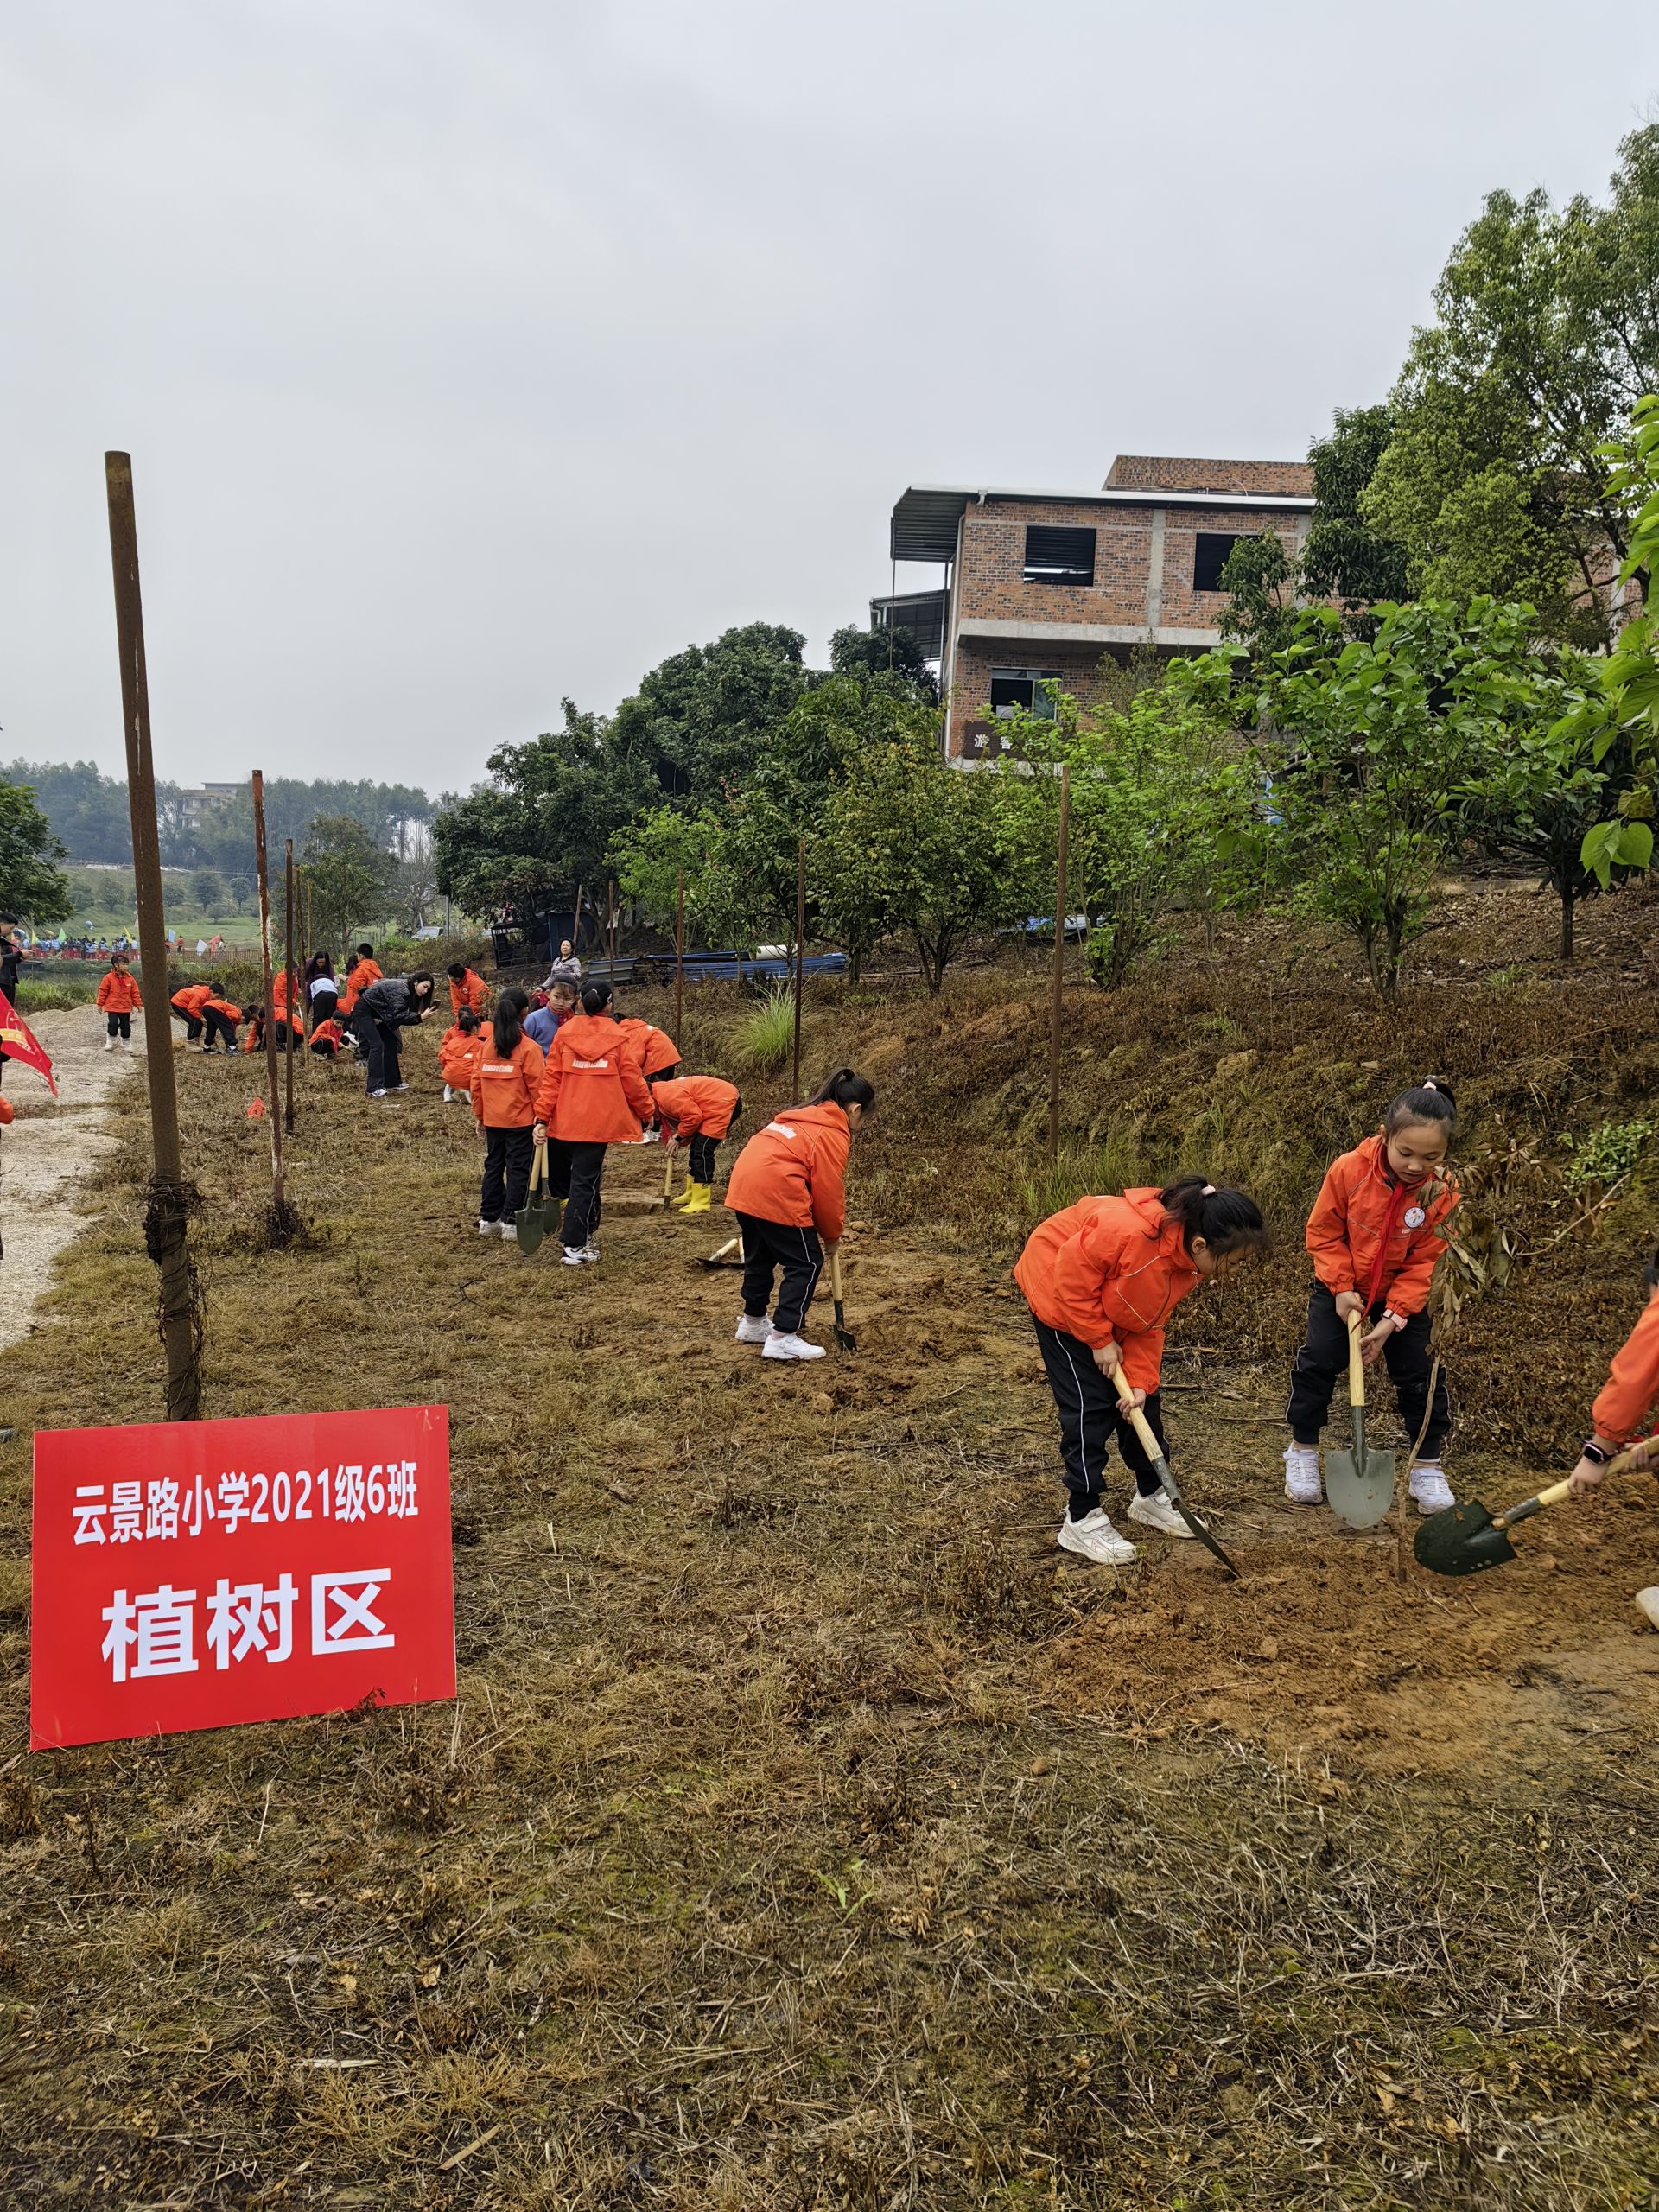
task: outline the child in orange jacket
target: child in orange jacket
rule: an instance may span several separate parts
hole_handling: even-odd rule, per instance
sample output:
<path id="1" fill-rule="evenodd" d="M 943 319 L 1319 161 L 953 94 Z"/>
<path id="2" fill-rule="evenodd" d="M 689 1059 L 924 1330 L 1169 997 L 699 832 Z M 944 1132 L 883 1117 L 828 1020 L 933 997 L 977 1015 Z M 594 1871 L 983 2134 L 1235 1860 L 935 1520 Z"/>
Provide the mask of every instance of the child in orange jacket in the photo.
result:
<path id="1" fill-rule="evenodd" d="M 359 996 L 376 982 L 384 980 L 383 972 L 374 957 L 372 945 L 365 942 L 357 947 L 347 965 L 345 992 L 340 1001 L 340 1012 L 346 1017 L 353 1014 Z"/>
<path id="2" fill-rule="evenodd" d="M 1103 1503 L 1108 1451 L 1113 1435 L 1135 1481 L 1128 1516 L 1174 1537 L 1192 1534 L 1162 1493 L 1160 1480 L 1128 1417 L 1131 1404 L 1140 1408 L 1162 1452 L 1168 1453 L 1158 1402 L 1165 1325 L 1175 1306 L 1205 1281 L 1224 1281 L 1266 1246 L 1262 1214 L 1249 1197 L 1193 1175 L 1160 1189 L 1135 1188 L 1117 1196 L 1089 1196 L 1041 1222 L 1028 1239 L 1013 1272 L 1028 1305 L 1060 1423 L 1063 1476 L 1069 1507 L 1055 1539 L 1060 1547 L 1096 1564 L 1125 1565 L 1135 1559 L 1135 1545 L 1115 1529 Z"/>
<path id="3" fill-rule="evenodd" d="M 1644 1272 L 1649 1297 L 1632 1332 L 1612 1361 L 1606 1381 L 1592 1408 L 1592 1432 L 1569 1479 L 1576 1495 L 1600 1482 L 1609 1462 L 1622 1451 L 1630 1452 L 1634 1466 L 1651 1468 L 1659 1463 L 1659 1433 L 1641 1434 L 1659 1420 L 1659 1252 Z M 1637 1592 L 1635 1603 L 1652 1625 L 1659 1628 L 1659 1586 L 1649 1586 Z"/>
<path id="4" fill-rule="evenodd" d="M 1394 1386 L 1404 1428 L 1421 1446 L 1409 1477 L 1409 1493 L 1424 1516 L 1442 1510 L 1455 1502 L 1440 1461 L 1450 1423 L 1449 1399 L 1442 1370 L 1429 1407 L 1430 1322 L 1426 1306 L 1433 1269 L 1447 1245 L 1442 1229 L 1459 1197 L 1445 1173 L 1456 1120 L 1452 1091 L 1431 1078 L 1398 1096 L 1388 1107 L 1378 1133 L 1332 1162 L 1308 1221 L 1305 1240 L 1317 1274 L 1310 1299 L 1306 1339 L 1293 1364 L 1287 1416 L 1292 1436 L 1284 1455 L 1286 1496 L 1294 1504 L 1318 1504 L 1324 1496 L 1317 1448 L 1338 1379 L 1348 1372 L 1350 1327 L 1364 1329 L 1361 1347 L 1367 1364 L 1383 1359 Z"/>
<path id="5" fill-rule="evenodd" d="M 712 1075 L 662 1078 L 654 1082 L 646 1076 L 662 1126 L 668 1135 L 671 1158 L 683 1137 L 690 1146 L 688 1179 L 684 1192 L 675 1203 L 688 1215 L 710 1211 L 717 1147 L 740 1119 L 743 1103 L 736 1086 Z"/>
<path id="6" fill-rule="evenodd" d="M 315 1056 L 325 1058 L 332 1064 L 336 1060 L 345 1043 L 345 1033 L 340 1021 L 332 1015 L 316 1022 L 312 1031 L 308 1049 Z"/>
<path id="7" fill-rule="evenodd" d="M 240 1048 L 243 1054 L 251 1056 L 264 1052 L 265 1039 L 265 1017 L 263 1004 L 256 1004 L 246 1009 L 246 1026 L 243 1034 Z"/>
<path id="8" fill-rule="evenodd" d="M 204 1029 L 204 1009 L 207 1001 L 213 995 L 213 986 L 206 982 L 183 986 L 172 995 L 169 1003 L 172 1014 L 184 1023 L 186 1044 L 195 1042 L 202 1037 Z"/>
<path id="9" fill-rule="evenodd" d="M 96 1005 L 106 1014 L 106 1037 L 104 1050 L 114 1051 L 118 1035 L 129 1053 L 131 1049 L 131 1012 L 142 1009 L 143 1002 L 137 981 L 130 972 L 128 954 L 118 951 L 112 956 L 108 970 L 100 980 L 96 993 Z"/>
<path id="10" fill-rule="evenodd" d="M 581 990 L 582 1012 L 560 1026 L 549 1052 L 536 1103 L 535 1141 L 549 1141 L 549 1185 L 553 1194 L 565 1200 L 562 1231 L 564 1265 L 575 1267 L 597 1261 L 604 1162 L 610 1142 L 638 1142 L 642 1125 L 653 1116 L 652 1096 L 634 1052 L 629 1049 L 611 1012 L 613 993 L 609 983 L 589 981 Z"/>
<path id="11" fill-rule="evenodd" d="M 540 1046 L 523 1033 L 523 1018 L 529 1007 L 528 993 L 518 986 L 508 986 L 498 996 L 494 1016 L 472 1066 L 471 1098 L 478 1132 L 487 1143 L 477 1233 L 512 1239 L 516 1234 L 515 1216 L 525 1205 L 533 1148 L 531 1134 L 545 1060 Z"/>
<path id="12" fill-rule="evenodd" d="M 206 1033 L 202 1046 L 203 1053 L 213 1054 L 221 1040 L 227 1055 L 235 1055 L 238 1050 L 237 1028 L 243 1018 L 241 1008 L 224 996 L 219 985 L 215 982 L 208 987 L 208 992 L 201 1008 L 201 1019 Z"/>
<path id="13" fill-rule="evenodd" d="M 462 1007 L 454 1023 L 441 1037 L 438 1050 L 439 1071 L 444 1084 L 444 1103 L 451 1103 L 457 1095 L 470 1096 L 474 1067 L 486 1041 L 480 1015 L 470 1007 Z"/>
<path id="14" fill-rule="evenodd" d="M 728 1181 L 724 1205 L 738 1216 L 743 1255 L 743 1310 L 735 1332 L 736 1342 L 761 1344 L 766 1359 L 817 1360 L 825 1349 L 801 1334 L 826 1251 L 833 1252 L 842 1234 L 845 1215 L 844 1179 L 852 1140 L 864 1114 L 874 1109 L 874 1087 L 849 1067 L 837 1071 L 810 1101 L 784 1109 L 747 1141 L 737 1158 Z M 768 1320 L 774 1275 L 781 1270 L 777 1300 Z"/>
<path id="15" fill-rule="evenodd" d="M 489 990 L 483 979 L 466 963 L 459 961 L 450 964 L 447 971 L 453 1013 L 457 1018 L 463 1009 L 469 1009 L 481 1018 L 488 1003 Z"/>

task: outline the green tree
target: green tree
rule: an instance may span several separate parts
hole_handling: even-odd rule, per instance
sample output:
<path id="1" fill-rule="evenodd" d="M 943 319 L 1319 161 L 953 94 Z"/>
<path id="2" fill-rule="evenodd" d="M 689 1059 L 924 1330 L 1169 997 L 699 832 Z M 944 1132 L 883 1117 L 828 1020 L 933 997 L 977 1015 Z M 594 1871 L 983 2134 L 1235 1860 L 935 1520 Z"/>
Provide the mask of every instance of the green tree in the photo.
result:
<path id="1" fill-rule="evenodd" d="M 622 702 L 616 713 L 613 741 L 620 755 L 650 770 L 661 794 L 694 807 L 729 793 L 746 780 L 766 734 L 783 720 L 807 686 L 801 633 L 785 627 L 759 622 L 730 630 L 709 646 L 690 646 L 645 676 L 636 694 Z"/>
<path id="2" fill-rule="evenodd" d="M 1459 243 L 1435 289 L 1436 320 L 1417 332 L 1391 402 L 1395 429 L 1360 504 L 1364 519 L 1406 549 L 1412 588 L 1425 596 L 1459 601 L 1483 594 L 1534 603 L 1546 634 L 1596 647 L 1610 638 L 1607 570 L 1628 554 L 1634 514 L 1606 446 L 1642 393 L 1659 385 L 1659 124 L 1626 138 L 1606 206 L 1580 196 L 1557 210 L 1541 189 L 1521 200 L 1497 191 Z"/>
<path id="3" fill-rule="evenodd" d="M 28 787 L 0 782 L 0 907 L 38 927 L 67 918 L 73 911 L 68 879 L 55 863 L 65 856 L 65 849 Z"/>
<path id="4" fill-rule="evenodd" d="M 938 683 L 913 637 L 904 630 L 887 627 L 860 628 L 849 626 L 834 632 L 830 639 L 830 671 L 833 676 L 849 677 L 889 687 L 933 705 L 938 702 Z"/>
<path id="5" fill-rule="evenodd" d="M 73 861 L 114 864 L 131 862 L 130 822 L 125 783 L 103 775 L 93 762 L 36 763 L 18 760 L 0 767 L 0 779 L 32 789 L 36 803 Z"/>
<path id="6" fill-rule="evenodd" d="M 226 894 L 223 879 L 216 870 L 210 868 L 197 869 L 192 879 L 191 892 L 196 904 L 206 914 L 216 914 L 221 911 Z"/>
<path id="7" fill-rule="evenodd" d="M 1600 672 L 1599 694 L 1582 702 L 1573 718 L 1578 735 L 1592 737 L 1598 761 L 1619 747 L 1629 753 L 1629 781 L 1611 818 L 1598 823 L 1586 832 L 1580 858 L 1604 889 L 1618 870 L 1644 873 L 1652 862 L 1656 787 L 1659 780 L 1659 626 L 1653 611 L 1654 577 L 1659 571 L 1659 395 L 1649 393 L 1636 402 L 1629 439 L 1610 442 L 1605 455 L 1612 469 L 1615 495 L 1638 504 L 1620 575 L 1620 586 L 1640 593 L 1640 610 L 1626 622 Z"/>
<path id="8" fill-rule="evenodd" d="M 1251 669 L 1264 664 L 1292 642 L 1296 628 L 1296 603 L 1300 588 L 1300 570 L 1278 532 L 1270 529 L 1237 539 L 1222 569 L 1220 587 L 1230 595 L 1218 623 L 1224 636 L 1246 647 Z"/>
<path id="9" fill-rule="evenodd" d="M 389 912 L 393 894 L 394 857 L 353 817 L 319 816 L 313 823 L 304 845 L 299 873 L 300 882 L 310 893 L 315 931 L 321 943 L 338 947 L 342 957 L 348 940 L 358 929 L 378 921 Z"/>
<path id="10" fill-rule="evenodd" d="M 1363 505 L 1379 463 L 1392 438 L 1395 425 L 1391 410 L 1386 404 L 1335 411 L 1332 431 L 1309 448 L 1316 504 L 1301 559 L 1300 584 L 1311 597 L 1338 599 L 1350 617 L 1349 627 L 1363 635 L 1358 626 L 1369 620 L 1366 610 L 1378 601 L 1399 602 L 1408 595 L 1408 563 L 1404 548 L 1376 529 L 1366 518 Z"/>

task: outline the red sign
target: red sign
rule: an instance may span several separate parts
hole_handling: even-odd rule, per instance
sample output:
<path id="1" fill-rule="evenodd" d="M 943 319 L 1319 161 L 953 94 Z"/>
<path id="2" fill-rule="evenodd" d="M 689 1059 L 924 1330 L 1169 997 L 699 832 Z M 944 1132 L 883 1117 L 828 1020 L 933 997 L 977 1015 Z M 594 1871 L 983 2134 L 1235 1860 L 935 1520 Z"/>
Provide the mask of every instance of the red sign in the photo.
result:
<path id="1" fill-rule="evenodd" d="M 363 1702 L 420 1702 L 453 1697 L 455 1682 L 447 1407 L 434 1407 L 41 1432 L 35 1436 L 31 1747 L 36 1749 L 339 1711 Z"/>

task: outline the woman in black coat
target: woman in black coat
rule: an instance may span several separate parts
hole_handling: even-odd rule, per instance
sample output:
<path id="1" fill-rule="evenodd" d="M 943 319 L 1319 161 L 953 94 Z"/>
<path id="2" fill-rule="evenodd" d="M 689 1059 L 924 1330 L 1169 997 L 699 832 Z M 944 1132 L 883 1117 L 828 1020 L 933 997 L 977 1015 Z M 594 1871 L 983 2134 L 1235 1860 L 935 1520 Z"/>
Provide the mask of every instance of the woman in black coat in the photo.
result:
<path id="1" fill-rule="evenodd" d="M 422 1023 L 434 1009 L 434 979 L 429 971 L 417 971 L 407 977 L 385 977 L 359 995 L 351 1020 L 366 1061 L 366 1089 L 369 1097 L 380 1098 L 409 1087 L 402 1081 L 400 1028 Z"/>

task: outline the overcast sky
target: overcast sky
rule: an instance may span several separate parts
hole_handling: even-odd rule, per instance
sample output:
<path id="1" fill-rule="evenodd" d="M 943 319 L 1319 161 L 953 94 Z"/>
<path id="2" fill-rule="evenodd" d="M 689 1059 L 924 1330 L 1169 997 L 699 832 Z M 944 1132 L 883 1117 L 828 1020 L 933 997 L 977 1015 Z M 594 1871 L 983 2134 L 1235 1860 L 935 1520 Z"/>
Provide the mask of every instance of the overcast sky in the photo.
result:
<path id="1" fill-rule="evenodd" d="M 553 725 L 562 696 L 607 709 L 665 654 L 758 617 L 804 630 L 812 657 L 888 582 L 887 520 L 907 482 L 1093 487 L 1117 451 L 1298 458 L 1333 410 L 1382 396 L 1451 245 L 1491 187 L 1602 194 L 1620 139 L 1659 95 L 1659 8 L 1611 0 L 1586 29 L 1559 0 L 1405 0 L 1385 10 L 1276 0 L 1157 10 L 1108 0 L 0 0 L 0 757 L 83 758 L 124 773 L 101 454 L 134 455 L 158 773 L 185 782 L 266 773 L 352 774 L 465 788 L 495 747 Z"/>

